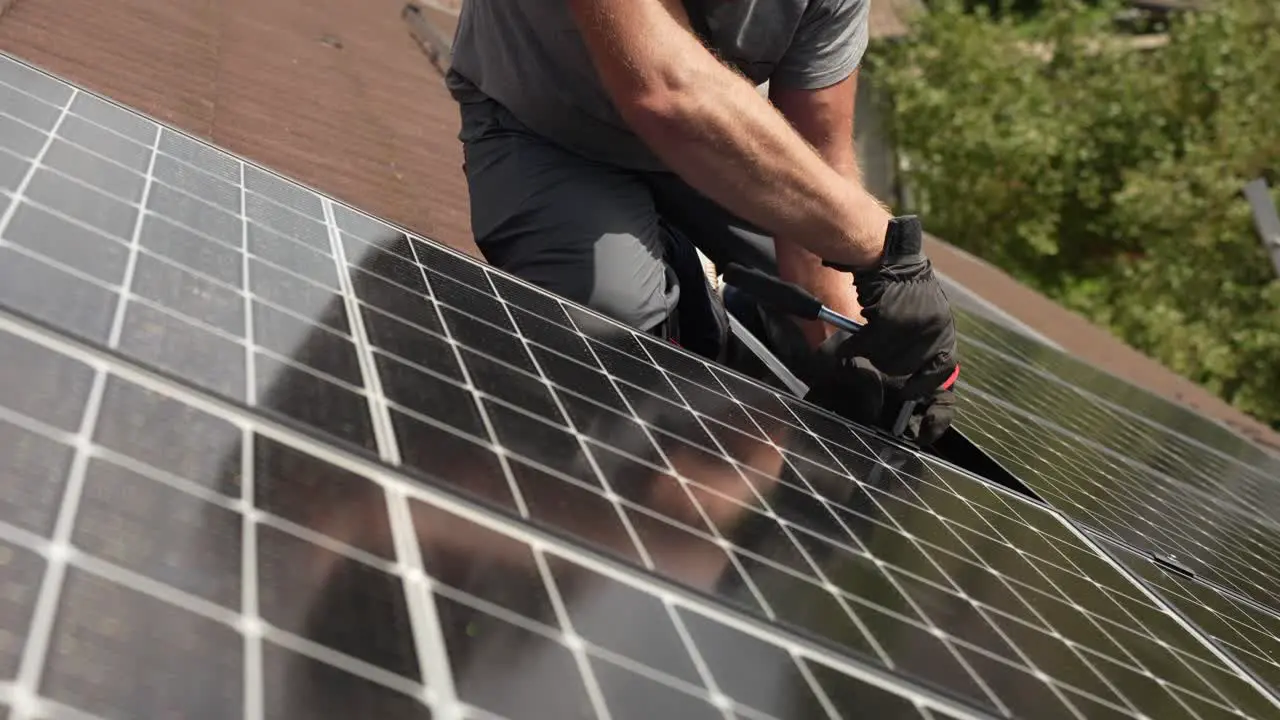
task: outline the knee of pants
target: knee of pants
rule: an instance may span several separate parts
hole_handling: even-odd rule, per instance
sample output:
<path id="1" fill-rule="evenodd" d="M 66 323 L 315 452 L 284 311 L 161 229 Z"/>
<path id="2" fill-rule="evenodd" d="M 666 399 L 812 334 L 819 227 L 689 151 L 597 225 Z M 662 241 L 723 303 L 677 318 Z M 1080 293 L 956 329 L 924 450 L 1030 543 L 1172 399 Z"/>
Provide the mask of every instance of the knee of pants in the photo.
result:
<path id="1" fill-rule="evenodd" d="M 615 279 L 609 280 L 607 274 L 598 274 L 596 283 L 586 304 L 591 309 L 630 327 L 648 332 L 670 318 L 679 300 L 680 288 L 671 269 L 662 264 L 657 271 L 661 274 L 660 278 L 645 278 L 635 282 L 620 282 Z"/>

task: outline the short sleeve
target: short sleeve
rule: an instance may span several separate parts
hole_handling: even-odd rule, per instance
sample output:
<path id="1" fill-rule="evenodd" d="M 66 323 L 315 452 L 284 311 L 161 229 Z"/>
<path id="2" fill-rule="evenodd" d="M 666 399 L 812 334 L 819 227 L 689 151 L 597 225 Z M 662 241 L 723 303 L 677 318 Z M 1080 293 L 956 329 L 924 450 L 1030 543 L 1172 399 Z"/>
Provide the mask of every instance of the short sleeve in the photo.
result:
<path id="1" fill-rule="evenodd" d="M 817 89 L 836 84 L 851 75 L 861 63 L 869 42 L 868 16 L 870 0 L 810 0 L 788 49 L 780 60 L 770 79 L 772 84 L 793 89 Z"/>

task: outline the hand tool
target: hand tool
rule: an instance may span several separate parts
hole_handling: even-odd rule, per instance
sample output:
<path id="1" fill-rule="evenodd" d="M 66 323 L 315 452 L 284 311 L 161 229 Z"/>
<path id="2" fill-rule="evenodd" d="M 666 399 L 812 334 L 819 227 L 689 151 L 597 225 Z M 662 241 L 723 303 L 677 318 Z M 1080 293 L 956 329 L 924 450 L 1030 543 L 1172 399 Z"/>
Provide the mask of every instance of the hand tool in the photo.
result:
<path id="1" fill-rule="evenodd" d="M 815 296 L 796 284 L 788 282 L 757 269 L 749 268 L 731 262 L 724 271 L 725 282 L 735 286 L 780 311 L 805 319 L 823 321 L 852 333 L 862 330 L 861 324 L 828 308 Z"/>
<path id="2" fill-rule="evenodd" d="M 757 269 L 749 268 L 731 262 L 725 268 L 723 281 L 753 295 L 762 302 L 780 311 L 805 319 L 823 321 L 852 333 L 860 331 L 863 326 L 855 321 L 826 307 L 819 299 L 798 285 L 783 280 Z M 903 404 L 891 430 L 893 436 L 902 437 L 917 402 L 912 400 Z M 778 360 L 769 355 L 773 363 L 766 362 L 777 375 L 778 371 L 773 365 Z M 759 356 L 764 357 L 757 348 L 749 346 Z"/>

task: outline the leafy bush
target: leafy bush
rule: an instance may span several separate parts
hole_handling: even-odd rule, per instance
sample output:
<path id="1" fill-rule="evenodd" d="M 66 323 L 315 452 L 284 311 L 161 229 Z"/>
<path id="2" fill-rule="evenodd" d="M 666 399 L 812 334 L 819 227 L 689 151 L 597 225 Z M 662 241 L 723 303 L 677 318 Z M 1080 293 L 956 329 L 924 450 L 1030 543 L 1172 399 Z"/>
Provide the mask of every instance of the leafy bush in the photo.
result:
<path id="1" fill-rule="evenodd" d="M 921 213 L 932 232 L 1006 269 L 1023 281 L 1112 330 L 1122 339 L 1271 425 L 1280 428 L 1280 281 L 1255 231 L 1242 186 L 1280 164 L 1280 4 L 1273 0 L 1211 0 L 1203 11 L 1175 16 L 1164 47 L 1134 50 L 1114 28 L 1115 5 L 1048 0 L 1031 21 L 1011 12 L 998 17 L 965 0 L 934 0 L 909 41 L 872 48 L 868 72 L 891 99 L 889 126 L 898 150 L 907 163 L 903 178 L 912 195 L 910 211 Z"/>

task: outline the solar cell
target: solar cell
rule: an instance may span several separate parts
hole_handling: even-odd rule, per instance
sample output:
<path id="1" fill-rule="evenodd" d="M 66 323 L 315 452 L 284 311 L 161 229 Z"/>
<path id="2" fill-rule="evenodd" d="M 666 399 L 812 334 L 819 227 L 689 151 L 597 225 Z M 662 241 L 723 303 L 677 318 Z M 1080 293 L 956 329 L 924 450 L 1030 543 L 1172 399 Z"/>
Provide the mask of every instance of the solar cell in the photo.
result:
<path id="1" fill-rule="evenodd" d="M 0 501 L 0 572 L 9 591 L 0 605 L 0 672 L 9 669 L 0 695 L 22 718 L 71 712 L 97 717 L 345 717 L 777 717 L 1268 717 L 1278 701 L 1055 513 L 942 462 L 891 445 L 811 407 L 558 299 L 16 62 L 0 60 L 0 110 L 51 101 L 58 115 L 43 128 L 4 113 L 21 128 L 0 141 L 29 159 L 0 220 L 0 377 L 0 469 L 17 480 Z M 100 262 L 69 251 L 109 247 Z"/>

